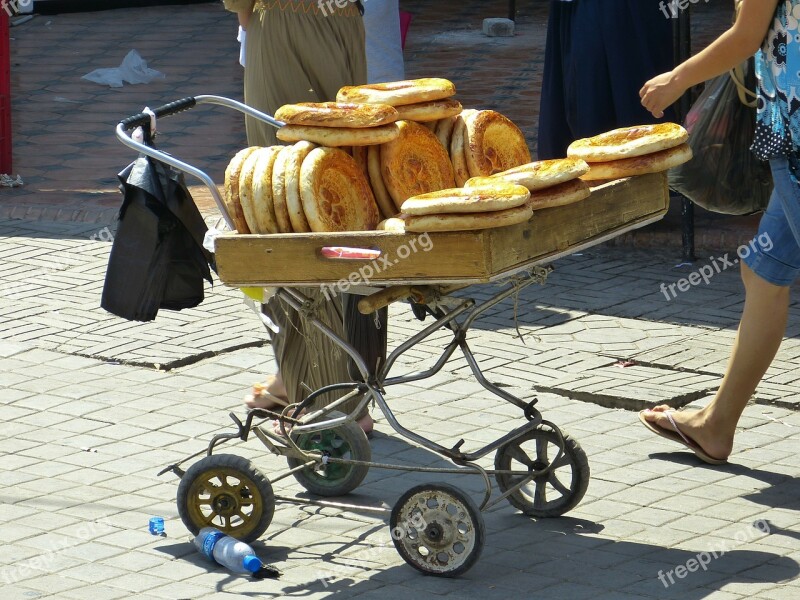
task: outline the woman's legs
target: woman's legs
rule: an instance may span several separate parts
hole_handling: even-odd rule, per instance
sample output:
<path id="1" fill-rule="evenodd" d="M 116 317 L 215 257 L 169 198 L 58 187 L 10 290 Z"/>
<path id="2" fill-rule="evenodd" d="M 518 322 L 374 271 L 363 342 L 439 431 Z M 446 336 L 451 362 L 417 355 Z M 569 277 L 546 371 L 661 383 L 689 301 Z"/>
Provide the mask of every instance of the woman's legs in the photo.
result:
<path id="1" fill-rule="evenodd" d="M 714 458 L 727 458 L 731 453 L 736 425 L 744 409 L 778 350 L 784 335 L 788 316 L 789 287 L 773 285 L 762 279 L 743 263 L 742 276 L 746 291 L 745 306 L 728 366 L 721 385 L 714 399 L 707 407 L 695 412 L 676 412 L 672 416 L 681 431 Z M 673 409 L 668 406 L 662 405 L 644 413 L 646 419 L 665 429 L 671 429 L 671 425 L 663 412 Z"/>

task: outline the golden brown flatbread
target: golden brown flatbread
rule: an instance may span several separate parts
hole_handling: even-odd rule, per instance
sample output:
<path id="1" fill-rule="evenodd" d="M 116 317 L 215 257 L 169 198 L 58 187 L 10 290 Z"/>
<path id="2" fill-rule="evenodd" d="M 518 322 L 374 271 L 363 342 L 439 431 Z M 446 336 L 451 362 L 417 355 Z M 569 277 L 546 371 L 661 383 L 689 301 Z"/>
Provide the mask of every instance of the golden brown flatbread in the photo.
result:
<path id="1" fill-rule="evenodd" d="M 530 191 L 534 191 L 562 184 L 580 177 L 589 171 L 589 165 L 581 159 L 567 158 L 532 162 L 491 176 L 487 180 L 500 179 L 527 187 Z M 471 178 L 466 184 L 467 186 L 484 183 L 488 178 Z"/>
<path id="2" fill-rule="evenodd" d="M 296 233 L 304 233 L 312 231 L 305 215 L 300 195 L 300 172 L 303 161 L 316 146 L 309 142 L 299 142 L 293 146 L 287 158 L 284 172 L 285 180 L 286 203 L 292 230 Z"/>
<path id="3" fill-rule="evenodd" d="M 449 156 L 436 137 L 430 130 L 420 124 L 409 121 L 400 121 L 396 124 L 401 133 L 396 140 L 381 146 L 380 156 L 383 181 L 395 205 L 400 206 L 409 197 L 438 190 L 456 187 Z"/>
<path id="4" fill-rule="evenodd" d="M 529 221 L 533 213 L 532 208 L 526 204 L 513 208 L 500 211 L 481 213 L 447 214 L 414 216 L 405 214 L 400 217 L 404 222 L 404 231 L 414 233 L 477 230 L 509 226 Z"/>
<path id="5" fill-rule="evenodd" d="M 352 148 L 351 155 L 356 161 L 359 166 L 367 177 L 369 177 L 368 162 L 368 146 L 353 146 Z"/>
<path id="6" fill-rule="evenodd" d="M 292 150 L 292 146 L 285 146 L 279 152 L 273 165 L 272 180 L 272 187 L 273 203 L 276 219 L 280 233 L 293 233 L 286 200 L 286 188 L 285 171 L 287 161 Z"/>
<path id="7" fill-rule="evenodd" d="M 444 148 L 450 153 L 450 146 L 453 132 L 456 122 L 458 119 L 458 115 L 442 119 L 437 122 L 434 132 Z"/>
<path id="8" fill-rule="evenodd" d="M 248 225 L 252 233 L 263 234 L 271 234 L 280 233 L 275 215 L 272 192 L 272 171 L 277 157 L 283 146 L 272 146 L 261 152 L 253 173 L 249 206 L 243 201 L 243 207 Z"/>
<path id="9" fill-rule="evenodd" d="M 688 132 L 680 125 L 672 123 L 657 124 L 620 128 L 589 138 L 577 140 L 570 145 L 567 152 L 569 157 L 581 158 L 587 162 L 604 162 L 635 157 L 658 152 L 681 145 L 688 140 Z"/>
<path id="10" fill-rule="evenodd" d="M 225 172 L 224 193 L 223 199 L 233 225 L 238 233 L 246 234 L 250 233 L 241 205 L 239 188 L 241 171 L 246 161 L 252 153 L 259 149 L 258 147 L 250 147 L 239 151 L 230 162 Z"/>
<path id="11" fill-rule="evenodd" d="M 691 148 L 687 143 L 679 146 L 651 154 L 613 161 L 589 163 L 590 170 L 580 178 L 585 181 L 608 180 L 636 176 L 665 171 L 680 165 L 691 160 L 693 154 Z"/>
<path id="12" fill-rule="evenodd" d="M 395 204 L 384 183 L 381 168 L 381 146 L 369 146 L 367 152 L 368 179 L 375 196 L 376 202 L 383 217 L 389 218 L 399 212 L 399 207 Z"/>
<path id="13" fill-rule="evenodd" d="M 334 148 L 316 148 L 310 152 L 303 162 L 300 175 L 300 190 L 304 213 L 312 231 L 317 232 L 334 232 L 374 230 L 380 219 L 380 214 L 367 179 L 353 158 L 342 151 Z"/>
<path id="14" fill-rule="evenodd" d="M 530 193 L 525 187 L 506 183 L 496 182 L 492 184 L 477 187 L 448 189 L 424 194 L 410 198 L 404 202 L 401 208 L 402 213 L 408 215 L 419 215 L 492 212 L 514 208 L 525 204 L 530 197 Z"/>
<path id="15" fill-rule="evenodd" d="M 399 106 L 396 109 L 399 114 L 399 120 L 407 120 L 427 123 L 454 116 L 456 116 L 463 111 L 461 103 L 453 99 L 444 99 L 435 101 Z"/>
<path id="16" fill-rule="evenodd" d="M 450 156 L 453 168 L 455 181 L 457 186 L 463 186 L 470 177 L 469 169 L 466 160 L 467 131 L 465 119 L 478 111 L 469 109 L 463 111 L 456 119 L 452 133 L 450 145 Z"/>
<path id="17" fill-rule="evenodd" d="M 402 215 L 398 215 L 397 217 L 388 218 L 380 222 L 377 227 L 377 230 L 382 231 L 387 231 L 395 233 L 405 233 L 405 221 Z"/>
<path id="18" fill-rule="evenodd" d="M 277 130 L 278 139 L 285 142 L 294 143 L 301 141 L 308 141 L 319 145 L 331 147 L 360 146 L 382 144 L 396 139 L 399 133 L 394 123 L 377 127 L 363 128 L 317 127 L 298 125 L 286 125 Z"/>
<path id="19" fill-rule="evenodd" d="M 289 125 L 298 125 L 343 128 L 369 128 L 393 123 L 400 119 L 397 110 L 391 106 L 379 104 L 362 104 L 325 102 L 323 103 L 304 103 L 284 105 L 275 113 L 274 118 Z"/>
<path id="20" fill-rule="evenodd" d="M 455 87 L 451 82 L 445 79 L 433 78 L 424 78 L 422 79 L 344 87 L 337 93 L 337 101 L 347 103 L 365 103 L 369 104 L 380 103 L 395 106 L 399 106 L 448 98 L 454 96 L 456 92 Z"/>
<path id="21" fill-rule="evenodd" d="M 587 183 L 579 179 L 575 179 L 552 187 L 531 192 L 530 198 L 528 204 L 534 211 L 542 209 L 566 205 L 581 201 L 589 197 L 591 193 L 591 189 Z"/>
<path id="22" fill-rule="evenodd" d="M 531 162 L 530 152 L 521 130 L 510 120 L 496 111 L 484 110 L 465 116 L 466 132 L 465 156 L 469 172 L 472 177 L 493 175 Z"/>

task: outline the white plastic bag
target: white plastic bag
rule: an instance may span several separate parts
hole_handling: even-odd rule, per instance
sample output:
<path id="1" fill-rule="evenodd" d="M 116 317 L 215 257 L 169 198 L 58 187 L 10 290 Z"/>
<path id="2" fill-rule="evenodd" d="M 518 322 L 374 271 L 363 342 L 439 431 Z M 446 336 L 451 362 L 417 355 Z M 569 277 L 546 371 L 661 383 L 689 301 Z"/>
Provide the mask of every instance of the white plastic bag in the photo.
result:
<path id="1" fill-rule="evenodd" d="M 82 79 L 109 86 L 114 88 L 123 87 L 124 82 L 131 84 L 137 84 L 148 83 L 156 79 L 161 79 L 166 78 L 164 74 L 156 70 L 147 67 L 147 63 L 140 55 L 135 49 L 129 52 L 123 60 L 119 68 L 105 68 L 97 69 L 83 76 Z"/>

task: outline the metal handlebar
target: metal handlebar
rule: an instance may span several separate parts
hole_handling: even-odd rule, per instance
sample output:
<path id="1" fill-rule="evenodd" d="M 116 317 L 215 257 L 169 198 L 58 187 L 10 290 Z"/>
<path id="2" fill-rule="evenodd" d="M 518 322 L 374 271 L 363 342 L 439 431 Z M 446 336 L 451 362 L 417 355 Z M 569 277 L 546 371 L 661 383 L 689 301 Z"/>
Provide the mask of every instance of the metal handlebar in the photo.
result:
<path id="1" fill-rule="evenodd" d="M 143 112 L 129 117 L 121 121 L 116 128 L 116 136 L 124 145 L 201 180 L 208 188 L 218 209 L 228 225 L 231 229 L 235 228 L 225 204 L 213 179 L 206 173 L 166 153 L 132 139 L 127 132 L 138 127 L 149 127 L 151 120 L 151 114 Z M 200 104 L 212 104 L 228 107 L 267 123 L 277 128 L 283 127 L 283 123 L 264 113 L 235 100 L 224 97 L 211 95 L 203 95 L 194 97 L 189 97 L 166 104 L 151 111 L 157 118 L 169 116 L 189 110 Z"/>

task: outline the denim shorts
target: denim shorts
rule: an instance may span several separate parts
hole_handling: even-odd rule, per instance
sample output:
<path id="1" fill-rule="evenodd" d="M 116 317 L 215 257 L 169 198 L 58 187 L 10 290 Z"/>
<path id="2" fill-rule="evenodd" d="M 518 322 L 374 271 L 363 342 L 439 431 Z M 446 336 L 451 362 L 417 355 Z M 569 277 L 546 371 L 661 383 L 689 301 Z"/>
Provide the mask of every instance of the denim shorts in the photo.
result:
<path id="1" fill-rule="evenodd" d="M 746 255 L 741 255 L 742 259 L 755 274 L 768 282 L 778 286 L 790 286 L 800 276 L 800 186 L 791 176 L 788 161 L 784 159 L 775 159 L 770 162 L 774 183 L 774 190 L 767 208 L 760 222 L 758 234 L 748 246 Z"/>

